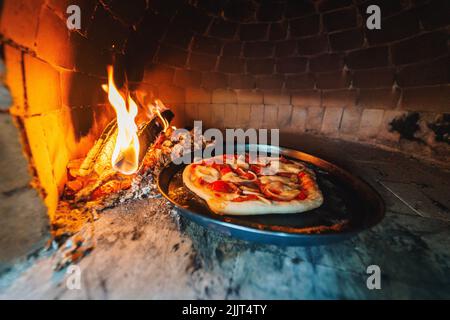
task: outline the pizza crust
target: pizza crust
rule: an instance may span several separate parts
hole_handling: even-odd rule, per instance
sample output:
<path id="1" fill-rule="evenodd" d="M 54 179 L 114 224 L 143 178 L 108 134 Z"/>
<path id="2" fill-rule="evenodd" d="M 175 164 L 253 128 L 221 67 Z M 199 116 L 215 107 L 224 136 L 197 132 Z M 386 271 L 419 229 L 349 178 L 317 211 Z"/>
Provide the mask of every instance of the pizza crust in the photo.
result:
<path id="1" fill-rule="evenodd" d="M 187 165 L 183 172 L 183 181 L 186 187 L 206 202 L 211 210 L 217 214 L 236 215 L 251 215 L 274 214 L 292 214 L 305 212 L 319 207 L 323 202 L 323 196 L 315 180 L 314 173 L 308 170 L 306 172 L 314 181 L 313 185 L 309 187 L 307 198 L 303 200 L 279 201 L 270 200 L 266 201 L 254 200 L 250 200 L 242 202 L 236 202 L 230 201 L 238 195 L 232 194 L 227 195 L 222 193 L 220 198 L 215 196 L 215 192 L 204 186 L 199 185 L 191 173 L 192 166 L 199 163 Z M 213 160 L 218 157 L 205 160 L 208 161 Z"/>

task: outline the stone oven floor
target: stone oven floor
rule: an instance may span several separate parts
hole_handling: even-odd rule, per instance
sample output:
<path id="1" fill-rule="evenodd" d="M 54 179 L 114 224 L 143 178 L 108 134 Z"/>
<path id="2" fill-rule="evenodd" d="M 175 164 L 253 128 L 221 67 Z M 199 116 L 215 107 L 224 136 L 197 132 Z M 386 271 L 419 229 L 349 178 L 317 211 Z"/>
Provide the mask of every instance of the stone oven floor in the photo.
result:
<path id="1" fill-rule="evenodd" d="M 357 144 L 304 136 L 294 140 L 297 148 L 334 162 L 362 177 L 378 190 L 386 202 L 387 214 L 381 223 L 351 239 L 334 245 L 315 247 L 280 247 L 249 243 L 223 236 L 172 215 L 161 198 L 133 202 L 105 211 L 94 224 L 96 249 L 78 264 L 81 269 L 81 289 L 69 290 L 66 285 L 66 270 L 56 272 L 52 269 L 56 260 L 53 251 L 37 250 L 49 237 L 43 226 L 42 209 L 36 203 L 35 194 L 22 183 L 15 192 L 2 189 L 0 209 L 3 220 L 0 235 L 0 298 L 33 299 L 224 299 L 331 299 L 450 298 L 450 172 L 395 153 Z M 381 268 L 381 290 L 369 290 L 366 285 L 368 266 L 376 264 Z M 2 188 L 16 180 L 6 180 L 2 177 L 0 181 Z M 10 163 L 2 152 L 1 164 Z M 7 114 L 0 114 L 3 128 Z"/>

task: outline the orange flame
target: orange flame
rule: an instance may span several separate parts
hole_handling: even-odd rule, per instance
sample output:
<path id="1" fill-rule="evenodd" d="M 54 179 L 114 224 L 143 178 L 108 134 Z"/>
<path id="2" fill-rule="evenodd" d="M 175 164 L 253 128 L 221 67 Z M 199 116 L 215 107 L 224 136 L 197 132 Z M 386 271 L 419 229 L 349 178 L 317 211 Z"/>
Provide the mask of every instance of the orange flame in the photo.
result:
<path id="1" fill-rule="evenodd" d="M 152 118 L 154 114 L 160 119 L 162 124 L 163 124 L 163 132 L 167 132 L 166 131 L 169 127 L 169 121 L 162 116 L 161 112 L 167 109 L 167 107 L 163 104 L 161 100 L 157 99 L 156 99 L 153 104 L 149 104 L 148 107 L 148 114 L 149 118 Z"/>
<path id="2" fill-rule="evenodd" d="M 138 128 L 135 122 L 135 118 L 138 113 L 138 106 L 128 93 L 125 99 L 114 84 L 113 75 L 113 66 L 107 66 L 108 78 L 108 85 L 102 85 L 103 89 L 108 93 L 108 100 L 115 110 L 117 119 L 118 133 L 114 149 L 111 160 L 112 167 L 116 170 L 123 174 L 128 175 L 135 173 L 138 169 L 139 163 L 139 155 L 140 147 L 137 132 L 138 132 Z"/>

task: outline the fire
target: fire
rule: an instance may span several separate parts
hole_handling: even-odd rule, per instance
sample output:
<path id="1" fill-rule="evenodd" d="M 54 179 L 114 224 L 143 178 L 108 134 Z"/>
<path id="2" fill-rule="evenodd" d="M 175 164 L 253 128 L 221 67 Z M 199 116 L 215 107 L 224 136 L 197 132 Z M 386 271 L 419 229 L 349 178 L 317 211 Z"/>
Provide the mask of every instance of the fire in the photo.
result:
<path id="1" fill-rule="evenodd" d="M 156 107 L 155 110 L 157 116 L 158 116 L 161 121 L 163 125 L 163 132 L 167 132 L 166 131 L 169 127 L 170 124 L 169 121 L 162 116 L 161 113 L 166 108 L 162 102 L 158 99 L 155 102 Z"/>
<path id="2" fill-rule="evenodd" d="M 118 90 L 114 83 L 113 76 L 113 67 L 108 65 L 108 84 L 101 87 L 108 93 L 108 100 L 115 110 L 117 119 L 118 133 L 114 149 L 111 160 L 112 167 L 119 172 L 126 175 L 130 175 L 136 172 L 139 166 L 139 158 L 140 146 L 137 133 L 138 129 L 135 119 L 138 113 L 138 106 L 128 93 L 125 98 Z"/>

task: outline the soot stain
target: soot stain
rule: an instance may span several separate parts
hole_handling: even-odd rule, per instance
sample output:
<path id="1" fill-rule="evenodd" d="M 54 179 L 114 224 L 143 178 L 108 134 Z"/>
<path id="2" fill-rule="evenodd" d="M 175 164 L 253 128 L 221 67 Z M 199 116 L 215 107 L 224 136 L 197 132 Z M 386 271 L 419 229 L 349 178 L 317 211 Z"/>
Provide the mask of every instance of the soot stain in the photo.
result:
<path id="1" fill-rule="evenodd" d="M 438 120 L 433 123 L 428 124 L 429 129 L 433 131 L 435 135 L 435 140 L 439 142 L 444 142 L 448 144 L 450 144 L 450 114 L 443 114 Z"/>
<path id="2" fill-rule="evenodd" d="M 418 123 L 420 117 L 419 113 L 409 113 L 400 117 L 393 119 L 390 123 L 390 131 L 399 133 L 401 138 L 404 139 L 417 142 L 424 143 L 421 139 L 417 138 L 415 135 L 419 130 L 420 132 L 420 127 Z"/>

